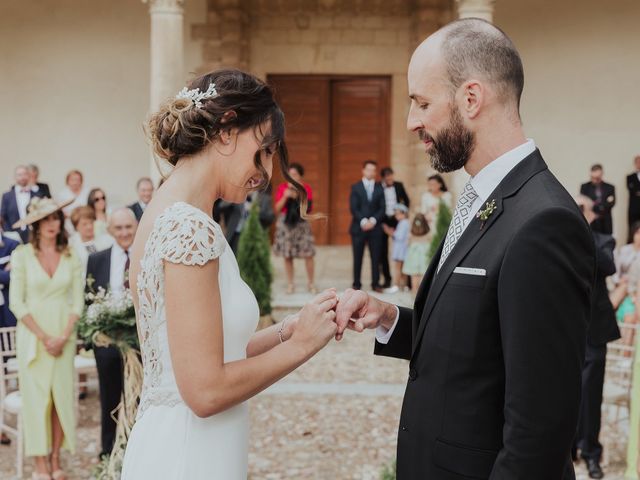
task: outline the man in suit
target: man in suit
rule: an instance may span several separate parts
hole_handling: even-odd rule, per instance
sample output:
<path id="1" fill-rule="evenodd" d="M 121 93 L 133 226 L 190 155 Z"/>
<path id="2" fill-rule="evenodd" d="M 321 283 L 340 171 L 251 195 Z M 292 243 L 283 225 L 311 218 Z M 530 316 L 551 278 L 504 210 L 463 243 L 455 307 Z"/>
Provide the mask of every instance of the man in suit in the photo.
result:
<path id="1" fill-rule="evenodd" d="M 631 236 L 632 226 L 635 222 L 640 221 L 640 155 L 638 155 L 634 158 L 635 172 L 627 176 L 627 186 L 629 194 L 628 216 L 629 236 L 628 242 L 631 243 L 632 239 Z"/>
<path id="2" fill-rule="evenodd" d="M 129 249 L 133 242 L 138 222 L 130 208 L 121 208 L 114 211 L 110 216 L 108 230 L 115 242 L 111 248 L 89 255 L 87 269 L 87 291 L 96 291 L 100 288 L 117 292 L 122 292 L 129 287 L 128 273 L 129 261 Z M 117 424 L 112 417 L 112 412 L 119 405 L 123 386 L 123 372 L 122 359 L 119 351 L 115 346 L 103 347 L 93 346 L 97 366 L 100 389 L 101 417 L 101 455 L 107 455 L 112 451 Z"/>
<path id="3" fill-rule="evenodd" d="M 252 206 L 255 201 L 259 202 L 259 219 L 262 227 L 266 229 L 270 228 L 275 219 L 271 190 L 271 185 L 265 191 L 253 192 L 249 195 L 244 203 L 236 204 L 222 200 L 216 202 L 213 215 L 215 220 L 224 219 L 225 231 L 225 238 L 231 247 L 233 252 L 237 254 L 238 242 Z"/>
<path id="4" fill-rule="evenodd" d="M 362 172 L 363 176 L 362 180 L 352 185 L 350 196 L 350 209 L 352 216 L 352 222 L 349 230 L 352 240 L 353 262 L 353 289 L 361 290 L 361 270 L 365 246 L 368 245 L 372 264 L 372 282 L 371 286 L 374 291 L 381 292 L 382 288 L 379 284 L 379 272 L 380 256 L 382 252 L 382 239 L 384 234 L 382 225 L 385 215 L 385 198 L 382 186 L 375 181 L 377 170 L 377 163 L 371 160 L 364 161 Z"/>
<path id="5" fill-rule="evenodd" d="M 463 167 L 472 176 L 461 193 L 447 235 L 434 256 L 417 293 L 413 310 L 388 304 L 365 293 L 348 290 L 341 296 L 337 309 L 338 339 L 347 327 L 357 331 L 376 328 L 375 354 L 409 360 L 409 375 L 400 420 L 397 448 L 397 480 L 429 479 L 554 480 L 575 478 L 570 453 L 576 430 L 587 329 L 595 267 L 593 240 L 587 223 L 570 195 L 550 172 L 534 142 L 525 137 L 518 110 L 525 76 L 519 54 L 511 41 L 500 29 L 480 19 L 459 19 L 447 25 L 429 37 L 414 51 L 407 74 L 411 102 L 407 127 L 420 137 L 435 169 L 446 173 Z"/>
<path id="6" fill-rule="evenodd" d="M 27 243 L 29 238 L 29 231 L 27 227 L 22 227 L 14 230 L 12 226 L 21 219 L 25 217 L 27 213 L 27 209 L 32 197 L 42 197 L 42 192 L 34 192 L 29 185 L 29 175 L 26 166 L 18 166 L 15 170 L 15 185 L 7 192 L 3 194 L 0 206 L 0 212 L 2 227 L 7 232 L 14 231 L 18 233 L 23 243 Z"/>
<path id="7" fill-rule="evenodd" d="M 34 164 L 28 164 L 27 168 L 29 175 L 29 185 L 33 192 L 38 192 L 43 197 L 52 198 L 48 184 L 39 182 L 39 167 Z"/>
<path id="8" fill-rule="evenodd" d="M 142 177 L 137 181 L 136 188 L 138 197 L 138 201 L 128 206 L 134 213 L 137 221 L 139 222 L 148 204 L 151 200 L 154 192 L 154 186 L 152 180 L 147 177 Z"/>
<path id="9" fill-rule="evenodd" d="M 582 374 L 582 391 L 578 425 L 574 451 L 580 450 L 580 456 L 585 460 L 590 478 L 600 479 L 604 477 L 600 464 L 602 449 L 599 439 L 601 420 L 601 412 L 607 348 L 607 343 L 620 338 L 620 331 L 618 327 L 614 308 L 609 297 L 606 278 L 616 272 L 614 257 L 615 240 L 612 236 L 592 231 L 595 245 L 596 263 L 596 277 L 592 299 L 591 319 L 588 330 L 585 359 Z M 594 211 L 594 202 L 586 196 L 580 196 L 575 200 L 590 225 L 598 219 Z"/>
<path id="10" fill-rule="evenodd" d="M 612 185 L 603 181 L 603 169 L 600 164 L 596 164 L 591 167 L 591 181 L 581 185 L 580 194 L 590 198 L 594 203 L 594 211 L 598 216 L 591 225 L 592 230 L 605 234 L 611 235 L 613 231 L 611 210 L 615 204 L 616 199 L 615 194 L 615 187 Z"/>
<path id="11" fill-rule="evenodd" d="M 397 204 L 401 203 L 408 207 L 410 206 L 409 198 L 402 183 L 394 180 L 394 172 L 391 167 L 386 167 L 381 170 L 381 175 L 382 179 L 381 184 L 383 188 L 385 197 L 385 215 L 383 223 L 391 228 L 395 228 L 397 224 L 394 213 Z M 384 279 L 383 288 L 387 288 L 391 287 L 392 281 L 389 264 L 389 255 L 388 251 L 389 247 L 389 235 L 383 232 L 380 263 Z"/>

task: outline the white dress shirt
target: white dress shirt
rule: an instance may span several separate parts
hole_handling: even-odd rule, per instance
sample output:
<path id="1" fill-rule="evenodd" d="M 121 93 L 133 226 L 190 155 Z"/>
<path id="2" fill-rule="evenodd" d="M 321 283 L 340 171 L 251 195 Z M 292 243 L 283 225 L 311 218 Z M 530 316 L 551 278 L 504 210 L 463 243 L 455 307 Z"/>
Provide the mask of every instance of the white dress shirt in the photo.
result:
<path id="1" fill-rule="evenodd" d="M 23 219 L 27 214 L 27 208 L 30 202 L 31 198 L 31 191 L 28 186 L 22 187 L 18 185 L 15 185 L 14 188 L 17 204 L 20 219 Z M 21 229 L 26 229 L 26 226 Z"/>
<path id="2" fill-rule="evenodd" d="M 385 201 L 385 213 L 387 217 L 394 216 L 396 206 L 398 202 L 397 199 L 397 195 L 395 185 L 388 186 L 383 182 L 382 184 L 384 189 Z"/>
<path id="3" fill-rule="evenodd" d="M 111 248 L 110 267 L 110 289 L 114 292 L 124 292 L 124 273 L 127 256 L 125 252 L 115 241 Z"/>
<path id="4" fill-rule="evenodd" d="M 373 195 L 375 187 L 375 180 L 370 180 L 364 177 L 362 180 L 368 200 L 373 198 Z M 373 217 L 368 218 L 363 218 L 360 222 L 360 226 L 363 227 L 367 222 L 371 222 L 375 227 L 377 220 Z"/>
<path id="5" fill-rule="evenodd" d="M 471 213 L 468 218 L 472 219 L 489 198 L 491 194 L 504 178 L 523 160 L 528 156 L 535 151 L 536 147 L 533 139 L 528 139 L 526 142 L 500 156 L 487 165 L 483 169 L 470 179 L 471 184 L 478 196 L 471 208 Z M 376 338 L 379 343 L 387 344 L 393 333 L 399 318 L 399 308 L 393 326 L 388 330 L 380 325 L 376 331 Z M 470 222 L 469 220 L 463 227 L 463 233 Z"/>
<path id="6" fill-rule="evenodd" d="M 69 244 L 75 251 L 83 267 L 83 271 L 86 277 L 86 271 L 88 260 L 90 254 L 89 250 L 91 246 L 94 248 L 96 252 L 104 250 L 110 247 L 112 239 L 110 236 L 96 236 L 93 241 L 83 242 L 79 234 L 76 231 L 69 239 Z"/>

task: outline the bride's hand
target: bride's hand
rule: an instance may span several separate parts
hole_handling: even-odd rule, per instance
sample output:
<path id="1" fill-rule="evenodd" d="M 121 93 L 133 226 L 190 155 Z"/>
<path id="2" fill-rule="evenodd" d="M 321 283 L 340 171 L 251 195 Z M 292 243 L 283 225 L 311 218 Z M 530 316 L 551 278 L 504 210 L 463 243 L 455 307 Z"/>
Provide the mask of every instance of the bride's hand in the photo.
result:
<path id="1" fill-rule="evenodd" d="M 293 332 L 291 336 L 291 342 L 294 342 L 302 346 L 308 354 L 312 355 L 316 353 L 326 345 L 335 335 L 337 330 L 337 326 L 335 322 L 335 309 L 338 299 L 336 289 L 328 289 L 318 295 L 301 309 L 292 327 Z"/>

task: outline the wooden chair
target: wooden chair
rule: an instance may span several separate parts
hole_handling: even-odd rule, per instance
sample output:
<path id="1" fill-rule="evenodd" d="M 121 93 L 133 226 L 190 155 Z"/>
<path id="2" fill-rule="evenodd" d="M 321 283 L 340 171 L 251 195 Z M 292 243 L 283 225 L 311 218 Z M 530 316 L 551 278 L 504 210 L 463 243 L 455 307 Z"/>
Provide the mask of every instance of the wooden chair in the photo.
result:
<path id="1" fill-rule="evenodd" d="M 609 464 L 611 452 L 620 449 L 626 449 L 627 434 L 625 430 L 625 424 L 630 420 L 631 398 L 631 393 L 633 377 L 633 370 L 636 350 L 635 346 L 636 342 L 637 324 L 620 324 L 621 333 L 631 333 L 631 335 L 622 335 L 622 339 L 609 343 L 607 347 L 607 354 L 605 370 L 605 379 L 602 405 L 603 409 L 602 422 L 607 425 L 603 430 L 602 440 L 603 448 L 603 465 Z M 630 338 L 634 340 L 629 344 L 623 340 L 623 338 Z"/>
<path id="2" fill-rule="evenodd" d="M 16 474 L 17 478 L 22 478 L 23 474 L 23 436 L 21 410 L 22 410 L 22 403 L 20 393 L 17 388 L 18 384 L 18 380 L 17 363 L 15 359 L 16 351 L 15 337 L 16 327 L 0 328 L 0 433 L 5 433 L 13 437 L 16 444 Z M 5 419 L 7 415 L 15 417 L 15 427 L 8 424 Z M 13 385 L 15 389 L 11 390 Z"/>
<path id="3" fill-rule="evenodd" d="M 97 375 L 97 370 L 95 358 L 92 351 L 82 353 L 82 351 L 74 357 L 74 366 L 76 374 L 74 385 L 75 413 L 76 413 L 76 426 L 79 421 L 79 398 L 80 388 L 88 385 L 88 380 L 89 375 Z M 78 347 L 82 345 L 82 341 L 78 341 Z"/>

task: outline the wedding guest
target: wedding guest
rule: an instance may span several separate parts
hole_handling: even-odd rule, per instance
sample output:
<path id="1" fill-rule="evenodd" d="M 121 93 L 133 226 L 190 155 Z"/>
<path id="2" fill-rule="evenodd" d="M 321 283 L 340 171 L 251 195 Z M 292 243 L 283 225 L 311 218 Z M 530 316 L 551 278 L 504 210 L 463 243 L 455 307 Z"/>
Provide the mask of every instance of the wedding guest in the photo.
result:
<path id="1" fill-rule="evenodd" d="M 380 259 L 380 268 L 384 280 L 382 284 L 382 288 L 389 288 L 392 283 L 392 277 L 389 265 L 389 235 L 385 232 L 393 230 L 397 224 L 395 216 L 395 211 L 396 205 L 400 203 L 408 207 L 410 206 L 410 201 L 403 184 L 395 181 L 393 168 L 389 167 L 384 167 L 381 171 L 381 184 L 384 190 L 385 200 L 385 217 L 382 223 L 391 228 L 391 230 L 383 229 L 385 233 L 382 237 L 382 243 Z M 400 282 L 399 278 L 395 281 Z"/>
<path id="2" fill-rule="evenodd" d="M 84 184 L 83 174 L 78 170 L 72 170 L 67 174 L 65 182 L 66 186 L 57 196 L 58 203 L 69 203 L 63 210 L 66 217 L 70 217 L 69 216 L 75 207 L 87 205 L 89 190 Z M 71 226 L 70 222 L 68 222 L 66 227 L 72 227 Z M 68 229 L 68 233 L 73 233 Z"/>
<path id="3" fill-rule="evenodd" d="M 627 176 L 627 186 L 629 195 L 628 214 L 629 238 L 629 242 L 631 242 L 632 232 L 631 234 L 632 226 L 635 222 L 640 221 L 640 155 L 636 155 L 634 159 L 635 172 Z"/>
<path id="4" fill-rule="evenodd" d="M 585 461 L 590 478 L 600 479 L 604 476 L 600 463 L 602 452 L 602 446 L 599 441 L 601 422 L 601 412 L 607 348 L 607 343 L 620 338 L 620 331 L 616 322 L 614 309 L 610 301 L 606 279 L 616 271 L 613 255 L 615 241 L 612 236 L 591 230 L 596 250 L 596 276 L 592 296 L 591 318 L 588 326 L 585 360 L 582 371 L 582 391 L 577 430 L 574 449 L 580 450 L 580 457 Z M 584 196 L 579 196 L 576 200 L 590 226 L 598 218 L 594 212 L 594 202 Z"/>
<path id="5" fill-rule="evenodd" d="M 318 292 L 314 282 L 314 271 L 315 241 L 309 222 L 301 217 L 299 196 L 292 183 L 284 182 L 278 186 L 275 196 L 275 209 L 279 215 L 276 227 L 274 246 L 274 254 L 284 258 L 285 268 L 288 283 L 287 293 L 291 294 L 295 291 L 294 280 L 294 258 L 304 258 L 307 276 L 307 290 L 314 295 Z M 307 212 L 311 213 L 313 206 L 313 193 L 310 185 L 304 182 L 304 167 L 296 162 L 289 165 L 289 173 L 292 179 L 304 187 L 307 194 L 308 205 Z"/>
<path id="6" fill-rule="evenodd" d="M 612 277 L 614 288 L 610 295 L 613 304 L 616 309 L 616 316 L 619 323 L 629 325 L 635 323 L 636 319 L 635 293 L 637 289 L 637 284 L 640 279 L 640 222 L 635 222 L 631 227 L 631 232 L 632 242 L 621 247 L 615 252 L 614 256 L 616 268 L 616 272 Z M 625 328 L 622 334 L 625 345 L 631 345 L 633 338 L 633 330 Z M 638 268 L 633 267 L 637 262 Z"/>
<path id="7" fill-rule="evenodd" d="M 116 242 L 110 248 L 90 255 L 87 268 L 87 291 L 96 291 L 100 288 L 117 292 L 122 292 L 129 287 L 128 275 L 129 261 L 129 250 L 134 239 L 138 223 L 131 209 L 127 208 L 121 208 L 114 211 L 109 220 L 109 232 Z M 114 443 L 117 423 L 113 418 L 112 413 L 119 404 L 123 387 L 123 373 L 122 358 L 119 350 L 116 346 L 102 347 L 93 347 L 96 360 L 100 390 L 101 418 L 101 456 L 110 454 Z"/>
<path id="8" fill-rule="evenodd" d="M 95 216 L 94 228 L 96 237 L 107 234 L 107 228 L 110 211 L 107 205 L 106 196 L 105 192 L 99 188 L 94 188 L 89 192 L 88 199 L 88 206 L 94 210 Z"/>
<path id="9" fill-rule="evenodd" d="M 3 235 L 1 227 L 0 229 L 0 328 L 12 327 L 16 327 L 16 319 L 9 307 L 9 295 L 11 268 L 10 257 L 12 253 L 21 243 Z M 7 445 L 11 444 L 11 440 L 3 431 L 0 435 L 0 444 Z M 3 340 L 0 338 L 0 346 L 3 351 L 11 349 L 12 345 L 4 345 Z M 6 357 L 0 360 L 6 361 Z"/>
<path id="10" fill-rule="evenodd" d="M 153 197 L 154 187 L 152 180 L 147 177 L 142 177 L 137 181 L 136 188 L 138 197 L 138 201 L 135 202 L 128 207 L 133 211 L 138 222 L 140 221 L 146 207 Z"/>
<path id="11" fill-rule="evenodd" d="M 624 476 L 625 480 L 640 480 L 640 355 L 636 354 L 633 357 L 631 390 L 629 394 L 630 405 L 630 409 L 627 444 L 626 459 L 626 470 Z M 638 284 L 640 268 L 635 268 L 640 262 L 636 262 L 632 268 L 629 277 L 629 285 L 636 283 L 635 291 L 638 291 Z M 622 328 L 624 338 L 626 337 L 625 333 L 630 330 L 623 325 Z M 634 342 L 636 353 L 640 346 L 637 340 Z M 634 291 L 634 298 L 636 302 L 640 301 L 639 297 Z M 640 340 L 640 335 L 635 337 Z"/>
<path id="12" fill-rule="evenodd" d="M 603 168 L 601 164 L 596 164 L 591 167 L 591 181 L 581 185 L 580 194 L 590 198 L 594 203 L 594 211 L 597 215 L 596 219 L 593 223 L 592 228 L 594 231 L 610 235 L 613 231 L 611 211 L 616 202 L 615 191 L 615 187 L 612 185 L 603 181 Z"/>
<path id="13" fill-rule="evenodd" d="M 225 228 L 225 237 L 235 254 L 237 254 L 240 235 L 246 224 L 252 205 L 257 202 L 259 206 L 259 220 L 262 227 L 267 231 L 274 222 L 275 216 L 270 185 L 263 191 L 255 191 L 250 193 L 247 197 L 244 203 L 236 204 L 222 200 L 218 200 L 214 205 L 214 210 L 213 217 L 216 222 L 223 220 Z"/>
<path id="14" fill-rule="evenodd" d="M 16 326 L 16 319 L 9 307 L 9 295 L 11 272 L 11 265 L 10 258 L 12 253 L 20 244 L 20 243 L 4 235 L 0 228 L 0 328 L 11 327 Z"/>
<path id="15" fill-rule="evenodd" d="M 363 163 L 362 174 L 362 180 L 352 185 L 350 196 L 350 210 L 352 217 L 350 232 L 352 241 L 353 261 L 353 289 L 358 290 L 362 289 L 361 276 L 362 262 L 365 246 L 368 246 L 372 264 L 372 276 L 371 289 L 377 292 L 384 291 L 379 284 L 379 272 L 380 256 L 382 252 L 382 238 L 384 234 L 382 227 L 385 213 L 385 198 L 382 186 L 375 181 L 377 170 L 377 163 L 369 159 Z"/>
<path id="16" fill-rule="evenodd" d="M 76 350 L 75 324 L 84 309 L 82 266 L 73 250 L 69 248 L 61 209 L 67 206 L 47 198 L 31 200 L 27 216 L 19 222 L 19 226 L 31 225 L 32 231 L 30 243 L 16 248 L 11 257 L 11 274 L 10 307 L 18 320 L 16 341 L 19 383 L 21 392 L 25 455 L 35 457 L 35 479 L 66 478 L 61 468 L 60 459 L 60 448 L 75 452 L 74 374 L 74 358 Z"/>
<path id="17" fill-rule="evenodd" d="M 34 193 L 39 193 L 41 197 L 46 197 L 51 198 L 51 193 L 48 184 L 39 182 L 39 167 L 34 164 L 28 164 L 27 168 L 29 176 L 29 183 L 30 187 Z"/>
<path id="18" fill-rule="evenodd" d="M 16 232 L 23 243 L 27 243 L 29 238 L 29 232 L 27 226 L 22 226 L 16 229 L 12 226 L 20 220 L 26 217 L 27 213 L 27 206 L 33 197 L 41 197 L 42 193 L 33 191 L 29 185 L 29 174 L 27 168 L 21 165 L 15 168 L 14 174 L 15 184 L 9 191 L 3 194 L 0 206 L 0 212 L 2 228 L 5 232 Z"/>
<path id="19" fill-rule="evenodd" d="M 627 276 L 631 267 L 636 260 L 640 258 L 640 221 L 633 223 L 630 227 L 630 235 L 631 239 L 629 243 L 620 247 L 615 253 L 616 274 L 612 278 L 615 284 L 618 284 L 623 277 Z"/>
<path id="20" fill-rule="evenodd" d="M 407 280 L 405 276 L 402 272 L 403 266 L 408 250 L 410 238 L 410 230 L 411 226 L 408 217 L 408 208 L 402 203 L 398 203 L 394 211 L 396 224 L 395 229 L 385 224 L 383 226 L 386 235 L 392 237 L 393 241 L 392 253 L 391 256 L 394 263 L 394 277 L 397 283 L 390 288 L 386 289 L 384 293 L 394 293 L 401 289 L 407 288 Z"/>
<path id="21" fill-rule="evenodd" d="M 412 293 L 416 294 L 429 263 L 429 252 L 430 244 L 428 234 L 430 230 L 429 224 L 424 214 L 419 212 L 414 215 L 411 225 L 409 245 L 402 268 L 402 273 L 411 277 Z"/>
<path id="22" fill-rule="evenodd" d="M 434 174 L 427 178 L 427 191 L 422 195 L 420 212 L 427 218 L 430 227 L 434 232 L 437 221 L 437 217 L 441 200 L 450 210 L 452 207 L 452 196 L 447 187 L 442 176 L 438 174 Z"/>
<path id="23" fill-rule="evenodd" d="M 82 206 L 74 209 L 71 214 L 70 219 L 73 225 L 75 231 L 69 240 L 69 245 L 73 248 L 83 267 L 83 273 L 86 271 L 88 258 L 90 254 L 109 248 L 113 240 L 107 233 L 99 236 L 95 234 L 95 211 L 89 206 Z"/>

